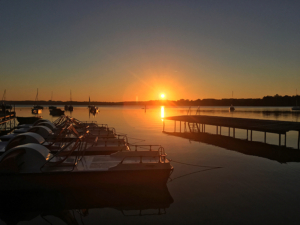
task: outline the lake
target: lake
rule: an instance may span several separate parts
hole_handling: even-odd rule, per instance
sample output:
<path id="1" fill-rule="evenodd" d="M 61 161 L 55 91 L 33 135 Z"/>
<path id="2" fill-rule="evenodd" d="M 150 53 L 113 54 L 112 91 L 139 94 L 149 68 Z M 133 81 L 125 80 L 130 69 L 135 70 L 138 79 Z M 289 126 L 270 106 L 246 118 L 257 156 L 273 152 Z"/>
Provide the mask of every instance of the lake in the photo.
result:
<path id="1" fill-rule="evenodd" d="M 19 197 L 22 201 L 17 202 L 16 209 L 12 207 L 8 210 L 2 205 L 0 216 L 0 224 L 132 224 L 299 224 L 300 218 L 299 210 L 300 202 L 300 179 L 297 175 L 300 171 L 300 164 L 292 158 L 285 162 L 278 162 L 278 151 L 269 157 L 265 157 L 258 154 L 244 154 L 243 149 L 237 150 L 231 150 L 209 143 L 193 141 L 183 138 L 162 133 L 164 119 L 166 132 L 173 131 L 174 122 L 165 120 L 169 116 L 184 115 L 188 113 L 189 107 L 164 107 L 148 106 L 147 111 L 140 106 L 106 107 L 101 106 L 99 113 L 95 115 L 89 114 L 87 107 L 74 107 L 74 111 L 65 113 L 82 121 L 96 121 L 115 128 L 118 134 L 127 134 L 130 144 L 158 144 L 164 147 L 169 159 L 173 160 L 172 164 L 174 169 L 166 188 L 156 193 L 151 192 L 127 191 L 117 189 L 109 190 L 93 190 L 91 186 L 84 190 L 61 194 L 50 194 L 46 197 L 39 193 Z M 201 107 L 197 113 L 203 115 L 264 119 L 300 122 L 300 113 L 291 113 L 288 107 L 236 107 L 236 111 L 230 113 L 227 107 Z M 287 147 L 297 148 L 298 132 L 287 132 Z M 31 108 L 24 106 L 16 107 L 17 116 L 31 116 Z M 267 142 L 274 145 L 278 144 L 278 135 L 272 134 L 267 134 Z M 263 141 L 264 136 L 263 132 L 253 132 L 253 141 Z M 44 109 L 41 116 L 52 121 L 58 119 L 49 115 L 49 109 Z M 246 131 L 237 129 L 236 137 L 246 139 Z M 68 208 L 61 207 L 61 199 L 71 201 Z M 44 210 L 38 204 L 49 202 L 50 209 Z M 214 134 L 217 128 L 208 126 L 205 131 Z M 26 205 L 31 205 L 31 199 L 37 206 L 32 210 L 28 209 Z M 224 128 L 221 135 L 227 135 L 228 130 Z M 193 107 L 191 113 L 196 114 L 197 107 Z"/>

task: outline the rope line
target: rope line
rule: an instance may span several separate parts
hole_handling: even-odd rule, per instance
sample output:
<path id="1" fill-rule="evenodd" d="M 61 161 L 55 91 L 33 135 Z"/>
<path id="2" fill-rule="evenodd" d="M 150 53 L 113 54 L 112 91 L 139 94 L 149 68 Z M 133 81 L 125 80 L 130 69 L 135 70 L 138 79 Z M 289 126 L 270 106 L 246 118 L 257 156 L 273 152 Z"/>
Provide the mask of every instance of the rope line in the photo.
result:
<path id="1" fill-rule="evenodd" d="M 186 165 L 198 167 L 211 168 L 224 168 L 222 167 L 210 166 L 206 166 L 191 164 L 185 163 L 177 161 L 171 160 L 173 159 L 168 159 L 169 161 L 181 164 Z"/>
<path id="2" fill-rule="evenodd" d="M 197 171 L 190 173 L 185 174 L 174 178 L 169 177 L 170 181 L 169 179 L 168 183 L 180 178 L 194 174 L 207 171 L 221 168 L 223 167 L 212 167 L 214 168 L 209 168 L 198 171 Z"/>

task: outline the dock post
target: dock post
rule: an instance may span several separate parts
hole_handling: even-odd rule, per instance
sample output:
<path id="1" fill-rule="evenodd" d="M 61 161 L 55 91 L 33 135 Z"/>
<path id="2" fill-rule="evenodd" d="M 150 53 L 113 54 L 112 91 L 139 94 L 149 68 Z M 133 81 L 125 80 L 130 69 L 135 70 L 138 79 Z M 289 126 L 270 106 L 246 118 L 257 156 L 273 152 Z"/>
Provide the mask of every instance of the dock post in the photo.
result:
<path id="1" fill-rule="evenodd" d="M 251 129 L 250 135 L 250 139 L 252 142 L 252 131 Z"/>
<path id="2" fill-rule="evenodd" d="M 286 148 L 286 132 L 285 135 L 285 140 L 284 145 Z"/>
<path id="3" fill-rule="evenodd" d="M 247 139 L 246 139 L 248 142 L 248 128 L 247 131 Z"/>
<path id="4" fill-rule="evenodd" d="M 174 134 L 176 131 L 176 120 L 174 120 Z"/>
<path id="5" fill-rule="evenodd" d="M 220 127 L 220 136 L 221 134 L 221 125 Z"/>
<path id="6" fill-rule="evenodd" d="M 264 132 L 264 143 L 266 143 L 266 132 Z"/>
<path id="7" fill-rule="evenodd" d="M 233 128 L 233 136 L 235 139 L 235 128 Z"/>
<path id="8" fill-rule="evenodd" d="M 216 126 L 216 133 L 218 136 L 218 126 Z"/>
<path id="9" fill-rule="evenodd" d="M 230 136 L 230 127 L 228 127 L 228 136 Z"/>
<path id="10" fill-rule="evenodd" d="M 300 140 L 300 131 L 298 131 L 298 148 L 299 150 Z"/>
<path id="11" fill-rule="evenodd" d="M 279 146 L 281 146 L 281 134 L 279 134 Z"/>
<path id="12" fill-rule="evenodd" d="M 196 125 L 197 128 L 199 134 L 200 132 L 200 126 L 197 122 Z"/>
<path id="13" fill-rule="evenodd" d="M 181 120 L 180 122 L 180 134 L 181 132 Z"/>

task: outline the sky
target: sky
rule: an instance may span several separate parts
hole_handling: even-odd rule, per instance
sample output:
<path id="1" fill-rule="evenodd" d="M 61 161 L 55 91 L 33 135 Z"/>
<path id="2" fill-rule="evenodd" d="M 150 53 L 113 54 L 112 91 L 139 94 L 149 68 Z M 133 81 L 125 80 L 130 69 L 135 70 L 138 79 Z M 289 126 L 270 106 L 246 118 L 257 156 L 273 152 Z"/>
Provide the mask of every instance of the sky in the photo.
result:
<path id="1" fill-rule="evenodd" d="M 210 98 L 220 99 L 225 98 L 239 98 L 261 98 L 268 95 L 295 95 L 297 88 L 300 93 L 300 1 L 287 0 L 257 1 L 230 0 L 166 1 L 123 1 L 80 1 L 0 0 L 0 95 L 6 90 L 6 100 L 34 100 L 38 89 L 38 100 L 50 100 L 53 92 L 52 100 L 68 101 L 72 90 L 72 101 L 88 101 L 89 95 L 92 101 L 142 101 L 159 99 L 162 92 L 168 100 L 188 99 L 192 100 Z"/>

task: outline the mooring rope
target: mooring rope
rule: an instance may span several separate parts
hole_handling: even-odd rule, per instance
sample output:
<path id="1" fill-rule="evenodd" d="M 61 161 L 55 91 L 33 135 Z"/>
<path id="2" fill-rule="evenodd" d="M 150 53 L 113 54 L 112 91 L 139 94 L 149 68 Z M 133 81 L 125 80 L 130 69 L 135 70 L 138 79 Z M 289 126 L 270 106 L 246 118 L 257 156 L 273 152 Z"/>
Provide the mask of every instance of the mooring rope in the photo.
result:
<path id="1" fill-rule="evenodd" d="M 212 166 L 208 166 L 198 165 L 186 163 L 181 162 L 172 160 L 173 159 L 167 159 L 171 162 L 173 162 L 185 165 L 197 167 L 206 168 L 208 169 L 204 169 L 197 171 L 189 173 L 179 176 L 175 177 L 176 178 L 171 178 L 171 173 L 170 175 L 168 183 L 175 180 L 176 179 L 177 179 L 190 175 L 197 173 L 198 173 L 211 170 L 223 168 L 223 167 Z"/>
<path id="2" fill-rule="evenodd" d="M 198 167 L 213 168 L 224 168 L 222 167 L 212 166 L 208 166 L 198 165 L 185 163 L 177 161 L 171 159 L 167 159 L 171 162 L 173 162 L 185 165 L 193 166 Z"/>
<path id="3" fill-rule="evenodd" d="M 193 172 L 182 175 L 174 178 L 169 177 L 170 181 L 169 179 L 168 183 L 177 179 L 187 176 L 198 173 L 207 171 L 221 168 L 223 167 L 211 167 L 213 168 L 209 168 L 198 171 Z"/>

